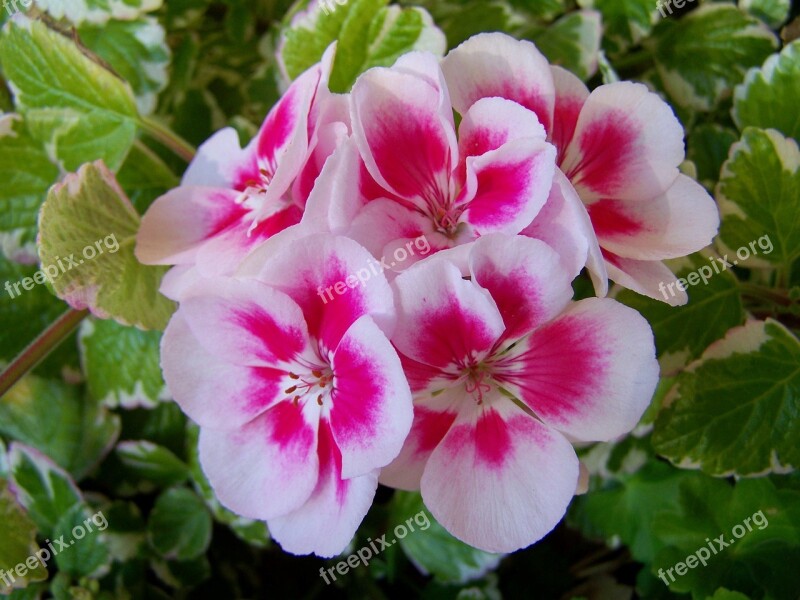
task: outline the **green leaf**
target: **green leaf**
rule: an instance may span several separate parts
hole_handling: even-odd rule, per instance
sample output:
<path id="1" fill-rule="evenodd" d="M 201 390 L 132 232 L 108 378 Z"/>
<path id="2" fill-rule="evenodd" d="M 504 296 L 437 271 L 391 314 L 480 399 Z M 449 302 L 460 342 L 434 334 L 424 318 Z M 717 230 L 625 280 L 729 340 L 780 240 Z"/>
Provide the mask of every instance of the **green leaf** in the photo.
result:
<path id="1" fill-rule="evenodd" d="M 72 506 L 82 501 L 80 492 L 69 475 L 45 455 L 34 449 L 14 442 L 9 449 L 9 465 L 13 491 L 17 499 L 26 510 L 42 535 L 51 537 L 59 520 Z"/>
<path id="2" fill-rule="evenodd" d="M 65 171 L 71 171 L 87 161 L 102 159 L 115 171 L 121 165 L 135 137 L 138 117 L 135 102 L 129 86 L 89 58 L 69 39 L 45 26 L 42 22 L 19 18 L 5 27 L 0 38 L 0 61 L 4 73 L 15 95 L 17 110 L 22 113 L 33 136 L 45 144 Z"/>
<path id="3" fill-rule="evenodd" d="M 788 18 L 791 6 L 791 0 L 739 0 L 739 7 L 762 20 L 769 26 L 774 29 L 779 28 Z"/>
<path id="4" fill-rule="evenodd" d="M 90 393 L 94 398 L 111 408 L 121 406 L 125 408 L 141 407 L 153 407 L 166 397 L 166 390 L 159 363 L 159 346 L 161 334 L 155 331 L 143 331 L 130 327 L 125 327 L 113 321 L 87 320 L 81 326 L 80 341 L 82 361 Z"/>
<path id="5" fill-rule="evenodd" d="M 38 210 L 46 195 L 48 189 L 56 180 L 59 174 L 58 168 L 49 160 L 43 146 L 31 137 L 20 115 L 9 114 L 0 116 L 0 180 L 4 181 L 0 189 L 0 238 L 3 253 L 11 259 L 29 263 L 35 260 L 36 255 L 35 248 Z"/>
<path id="6" fill-rule="evenodd" d="M 655 0 L 579 0 L 578 5 L 584 8 L 593 8 L 599 11 L 602 15 L 604 35 L 604 48 L 610 53 L 615 55 L 638 43 L 650 33 L 657 14 Z"/>
<path id="7" fill-rule="evenodd" d="M 655 450 L 681 467 L 697 468 L 716 476 L 726 475 L 753 476 L 770 472 L 783 472 L 800 464 L 800 418 L 800 342 L 785 327 L 773 320 L 750 322 L 729 332 L 724 339 L 712 345 L 697 362 L 678 377 L 667 406 L 657 417 L 652 439 Z"/>
<path id="8" fill-rule="evenodd" d="M 397 6 L 386 6 L 389 0 L 351 0 L 345 6 L 338 6 L 327 15 L 318 5 L 313 8 L 295 16 L 291 23 L 284 31 L 279 56 L 282 68 L 289 78 L 293 79 L 320 60 L 325 50 L 332 42 L 337 41 L 337 49 L 330 80 L 330 89 L 335 92 L 347 92 L 359 74 L 374 66 L 391 66 L 400 55 L 413 50 L 426 50 L 442 55 L 446 46 L 444 35 L 433 23 L 428 12 L 420 8 L 401 8 Z"/>
<path id="9" fill-rule="evenodd" d="M 0 538 L 0 573 L 6 571 L 11 572 L 17 565 L 22 564 L 36 553 L 40 549 L 36 543 L 36 526 L 19 504 L 12 493 L 8 488 L 8 482 L 4 479 L 0 479 L 0 520 L 3 524 L 3 534 Z M 23 578 L 14 573 L 16 581 L 12 582 L 14 587 L 21 587 L 30 581 L 41 581 L 47 579 L 47 569 L 39 561 Z M 0 579 L 0 594 L 9 591 L 2 579 Z"/>
<path id="10" fill-rule="evenodd" d="M 206 552 L 211 541 L 212 520 L 202 500 L 193 492 L 186 488 L 171 488 L 159 496 L 149 518 L 147 528 L 150 543 L 160 556 L 169 559 L 188 560 L 198 558 Z"/>
<path id="11" fill-rule="evenodd" d="M 713 596 L 709 596 L 709 600 L 749 600 L 747 596 L 738 592 L 733 592 L 724 588 L 720 588 L 716 590 Z"/>
<path id="12" fill-rule="evenodd" d="M 162 6 L 164 0 L 35 0 L 36 4 L 56 19 L 65 18 L 77 25 L 86 22 L 104 24 L 110 19 L 133 20 L 145 13 L 157 10 Z"/>
<path id="13" fill-rule="evenodd" d="M 136 96 L 138 110 L 141 115 L 148 115 L 155 109 L 158 93 L 166 87 L 168 79 L 167 70 L 170 60 L 170 50 L 166 43 L 165 32 L 157 20 L 149 16 L 133 21 L 111 21 L 102 25 L 84 25 L 77 30 L 82 42 L 92 51 L 108 63 L 120 77 L 130 84 Z"/>
<path id="14" fill-rule="evenodd" d="M 587 79 L 596 72 L 598 65 L 598 55 L 602 31 L 600 12 L 588 10 L 571 12 L 544 29 L 532 38 L 538 48 L 548 59 L 551 63 L 562 66 L 582 79 Z"/>
<path id="15" fill-rule="evenodd" d="M 166 448 L 145 440 L 138 441 L 125 441 L 117 445 L 116 452 L 122 463 L 139 477 L 154 483 L 159 487 L 168 487 L 182 483 L 187 479 L 189 472 L 187 465 Z"/>
<path id="16" fill-rule="evenodd" d="M 761 64 L 777 45 L 776 36 L 756 18 L 748 16 L 731 4 L 703 4 L 680 20 L 663 19 L 654 31 L 655 45 L 653 52 L 658 71 L 669 94 L 681 106 L 701 111 L 709 111 L 730 95 L 734 86 L 741 82 L 747 69 Z"/>
<path id="17" fill-rule="evenodd" d="M 644 297 L 631 291 L 624 290 L 617 296 L 618 300 L 640 312 L 652 326 L 655 338 L 657 351 L 663 374 L 672 373 L 700 356 L 710 343 L 722 338 L 729 329 L 744 322 L 744 314 L 738 282 L 719 262 L 697 254 L 674 262 L 673 270 L 679 278 L 687 279 L 689 300 L 685 306 L 673 307 L 663 302 Z M 665 291 L 665 297 L 671 292 Z"/>
<path id="18" fill-rule="evenodd" d="M 693 128 L 688 136 L 687 145 L 687 158 L 693 162 L 697 169 L 697 178 L 708 190 L 712 190 L 718 181 L 723 163 L 727 159 L 730 147 L 738 140 L 738 135 L 733 129 L 713 123 L 704 123 Z"/>
<path id="19" fill-rule="evenodd" d="M 739 480 L 733 486 L 728 481 L 706 477 L 686 479 L 680 483 L 679 505 L 672 509 L 654 514 L 648 526 L 664 545 L 650 567 L 655 574 L 662 568 L 672 593 L 691 592 L 696 599 L 713 594 L 720 587 L 741 592 L 753 598 L 772 598 L 776 600 L 794 600 L 800 587 L 800 571 L 795 567 L 800 561 L 800 492 L 793 490 L 778 490 L 769 479 Z M 692 554 L 705 559 L 706 565 L 696 559 L 694 568 L 687 568 L 683 575 L 673 572 L 671 578 L 668 570 Z M 724 547 L 716 540 L 721 536 Z"/>
<path id="20" fill-rule="evenodd" d="M 738 127 L 742 130 L 749 126 L 777 129 L 786 136 L 800 141 L 800 120 L 797 114 L 797 103 L 800 96 L 800 40 L 788 44 L 779 54 L 771 55 L 761 68 L 749 70 L 742 84 L 735 88 L 732 116 Z"/>
<path id="21" fill-rule="evenodd" d="M 391 522 L 398 525 L 403 524 L 408 530 L 413 525 L 415 530 L 398 540 L 401 547 L 410 560 L 425 573 L 431 573 L 440 582 L 462 583 L 481 576 L 498 565 L 502 555 L 485 552 L 474 548 L 453 537 L 433 518 L 425 508 L 420 493 L 397 491 L 392 501 Z"/>
<path id="22" fill-rule="evenodd" d="M 795 141 L 784 137 L 776 131 L 747 128 L 742 137 L 731 149 L 729 158 L 723 166 L 716 194 L 722 219 L 719 238 L 727 248 L 739 250 L 746 248 L 761 263 L 788 264 L 800 256 L 800 222 L 797 218 L 800 208 L 800 151 Z M 749 260 L 743 250 L 732 264 Z M 747 247 L 758 239 L 759 246 Z"/>
<path id="23" fill-rule="evenodd" d="M 587 494 L 576 499 L 570 511 L 570 519 L 586 536 L 603 538 L 610 541 L 617 536 L 629 549 L 632 555 L 639 562 L 652 563 L 656 554 L 664 547 L 662 541 L 653 534 L 650 524 L 653 517 L 662 511 L 677 508 L 679 496 L 679 483 L 687 479 L 702 478 L 701 474 L 677 470 L 662 462 L 650 461 L 637 472 L 608 482 L 600 489 L 593 489 Z"/>
<path id="24" fill-rule="evenodd" d="M 78 388 L 60 382 L 30 375 L 25 377 L 0 399 L 0 433 L 33 447 L 56 460 L 60 466 L 70 471 L 76 479 L 81 479 L 111 448 L 119 435 L 120 425 L 119 417 L 108 413 L 104 407 L 83 398 Z"/>
<path id="25" fill-rule="evenodd" d="M 52 283 L 56 293 L 75 308 L 89 307 L 94 314 L 102 318 L 112 317 L 119 323 L 147 329 L 163 329 L 174 310 L 174 303 L 159 293 L 158 288 L 167 267 L 142 266 L 134 256 L 135 237 L 140 223 L 140 218 L 109 170 L 99 162 L 85 165 L 76 173 L 67 175 L 63 183 L 54 186 L 40 212 L 40 242 L 39 253 L 42 264 L 54 265 L 59 257 L 77 256 L 77 265 L 61 273 Z"/>
<path id="26" fill-rule="evenodd" d="M 64 543 L 70 547 L 56 553 L 55 560 L 59 570 L 76 578 L 85 577 L 97 577 L 107 572 L 111 561 L 111 557 L 104 532 L 108 526 L 108 522 L 102 512 L 93 512 L 83 501 L 74 505 L 60 518 L 53 534 L 53 539 L 63 538 Z"/>

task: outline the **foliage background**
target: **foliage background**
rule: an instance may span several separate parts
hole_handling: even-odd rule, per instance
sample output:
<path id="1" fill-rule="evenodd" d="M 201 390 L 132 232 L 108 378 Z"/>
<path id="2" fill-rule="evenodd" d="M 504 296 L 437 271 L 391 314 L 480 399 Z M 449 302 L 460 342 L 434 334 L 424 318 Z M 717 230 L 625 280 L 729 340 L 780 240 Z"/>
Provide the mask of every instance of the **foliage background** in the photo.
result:
<path id="1" fill-rule="evenodd" d="M 686 128 L 688 159 L 682 168 L 736 210 L 727 212 L 716 246 L 672 266 L 683 273 L 765 234 L 777 248 L 764 262 L 745 264 L 689 290 L 690 304 L 675 310 L 627 291 L 617 296 L 649 318 L 656 335 L 663 380 L 650 409 L 633 435 L 615 444 L 598 444 L 580 450 L 592 474 L 589 493 L 575 500 L 567 517 L 542 543 L 502 558 L 468 548 L 433 524 L 326 587 L 318 572 L 338 562 L 286 555 L 271 540 L 264 526 L 235 517 L 217 505 L 193 454 L 197 433 L 167 396 L 158 365 L 159 330 L 172 308 L 155 292 L 161 272 L 135 264 L 129 237 L 112 260 L 86 269 L 110 294 L 104 305 L 113 320 L 89 319 L 0 401 L 0 568 L 10 568 L 92 512 L 103 509 L 110 528 L 81 542 L 44 570 L 33 571 L 11 598 L 488 598 L 632 598 L 796 599 L 800 590 L 800 475 L 783 465 L 800 465 L 800 345 L 798 341 L 800 165 L 800 41 L 800 7 L 785 0 L 693 1 L 662 19 L 651 0 L 421 0 L 388 10 L 385 0 L 353 0 L 303 29 L 290 19 L 301 8 L 283 0 L 37 0 L 27 13 L 38 22 L 31 28 L 7 26 L 0 38 L 0 280 L 14 282 L 34 272 L 40 259 L 69 252 L 69 239 L 101 239 L 125 204 L 97 171 L 88 170 L 69 214 L 39 212 L 51 185 L 86 162 L 104 160 L 140 215 L 160 193 L 176 185 L 185 166 L 177 136 L 196 146 L 224 125 L 236 127 L 243 142 L 251 137 L 291 76 L 317 60 L 329 41 L 340 40 L 335 83 L 344 92 L 358 73 L 415 47 L 428 26 L 410 4 L 425 7 L 453 47 L 476 32 L 499 30 L 534 41 L 549 59 L 580 75 L 591 87 L 620 78 L 646 82 L 669 102 Z M 0 295 L 0 362 L 8 362 L 67 307 L 43 285 L 16 298 Z M 664 570 L 760 509 L 770 522 L 668 588 L 656 576 Z M 361 548 L 423 508 L 418 495 L 381 490 L 352 547 Z M 765 343 L 747 350 L 736 329 L 749 319 Z M 722 360 L 703 356 L 710 344 L 722 339 L 736 353 Z M 90 209 L 102 197 L 111 208 L 103 216 Z M 135 234 L 138 217 L 127 214 L 123 225 Z M 585 280 L 577 281 L 576 293 L 589 294 Z M 24 494 L 9 494 L 8 481 Z"/>

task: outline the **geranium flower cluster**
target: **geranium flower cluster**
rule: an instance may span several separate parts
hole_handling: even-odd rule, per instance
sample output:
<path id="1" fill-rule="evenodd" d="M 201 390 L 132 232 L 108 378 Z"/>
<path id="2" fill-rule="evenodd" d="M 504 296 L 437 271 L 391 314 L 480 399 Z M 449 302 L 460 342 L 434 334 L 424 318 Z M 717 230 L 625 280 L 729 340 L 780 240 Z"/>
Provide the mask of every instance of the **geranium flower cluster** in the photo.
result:
<path id="1" fill-rule="evenodd" d="M 480 549 L 507 553 L 539 540 L 558 523 L 579 486 L 580 466 L 572 443 L 611 440 L 632 430 L 648 404 L 659 378 L 652 333 L 643 316 L 606 296 L 609 280 L 658 300 L 658 283 L 676 280 L 662 260 L 683 256 L 709 245 L 719 223 L 715 204 L 703 188 L 677 170 L 684 157 L 682 128 L 667 104 L 643 85 L 625 82 L 603 85 L 591 92 L 574 75 L 549 64 L 533 44 L 498 34 L 480 34 L 440 59 L 428 53 L 407 53 L 391 67 L 365 71 L 348 95 L 333 94 L 326 87 L 336 47 L 288 88 L 251 143 L 241 150 L 234 130 L 222 130 L 202 146 L 179 187 L 157 200 L 143 218 L 136 255 L 144 263 L 172 265 L 161 291 L 180 302 L 162 341 L 162 371 L 176 403 L 200 426 L 199 461 L 221 503 L 239 515 L 267 521 L 273 537 L 289 552 L 334 556 L 345 549 L 370 506 L 378 484 L 419 491 L 432 515 L 454 536 Z M 599 297 L 573 301 L 572 281 L 586 267 Z M 385 261 L 422 238 L 431 251 L 411 254 L 400 264 Z M 360 278 L 355 275 L 378 260 L 389 267 Z"/>

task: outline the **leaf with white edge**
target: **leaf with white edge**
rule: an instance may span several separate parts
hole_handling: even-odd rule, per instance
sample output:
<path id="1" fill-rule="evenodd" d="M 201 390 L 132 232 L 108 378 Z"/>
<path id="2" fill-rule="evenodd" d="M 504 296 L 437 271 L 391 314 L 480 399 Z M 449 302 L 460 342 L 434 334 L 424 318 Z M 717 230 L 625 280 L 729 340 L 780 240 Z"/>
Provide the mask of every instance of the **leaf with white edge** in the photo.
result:
<path id="1" fill-rule="evenodd" d="M 743 10 L 757 17 L 762 20 L 773 29 L 779 28 L 788 18 L 791 6 L 791 0 L 739 0 L 738 6 Z"/>
<path id="2" fill-rule="evenodd" d="M 409 530 L 409 534 L 398 541 L 406 556 L 424 573 L 431 573 L 438 581 L 450 583 L 463 583 L 480 577 L 497 566 L 504 555 L 490 553 L 474 548 L 455 538 L 442 527 L 426 509 L 418 492 L 398 491 L 392 501 L 390 523 L 402 524 Z"/>
<path id="3" fill-rule="evenodd" d="M 756 476 L 771 472 L 784 473 L 800 465 L 800 420 L 797 416 L 800 412 L 800 341 L 778 321 L 749 321 L 743 326 L 732 329 L 723 339 L 711 345 L 700 359 L 679 375 L 663 409 L 656 421 L 652 439 L 655 450 L 680 467 L 698 468 L 712 475 Z"/>
<path id="4" fill-rule="evenodd" d="M 139 556 L 146 542 L 145 522 L 138 507 L 135 503 L 118 500 L 109 505 L 104 505 L 101 510 L 108 523 L 108 527 L 105 531 L 109 550 L 113 559 L 120 562 L 125 562 Z"/>
<path id="5" fill-rule="evenodd" d="M 800 255 L 800 221 L 797 217 L 800 212 L 800 151 L 796 142 L 774 130 L 747 128 L 739 141 L 731 148 L 729 159 L 724 163 L 716 192 L 722 220 L 719 239 L 727 248 L 742 252 L 737 256 L 731 255 L 731 261 L 756 266 L 767 266 L 771 264 L 789 264 Z M 748 259 L 742 247 L 755 256 Z"/>
<path id="6" fill-rule="evenodd" d="M 67 171 L 74 170 L 87 161 L 101 159 L 115 171 L 121 165 L 136 135 L 138 115 L 134 98 L 129 86 L 83 53 L 72 40 L 50 29 L 42 22 L 17 16 L 0 34 L 0 61 L 3 71 L 15 96 L 17 109 L 24 116 L 29 130 L 35 138 L 45 143 L 49 153 Z"/>
<path id="7" fill-rule="evenodd" d="M 11 489 L 17 499 L 26 510 L 41 534 L 50 537 L 62 515 L 77 503 L 82 501 L 81 493 L 69 475 L 48 457 L 37 450 L 18 443 L 12 443 L 8 456 L 11 481 Z"/>
<path id="8" fill-rule="evenodd" d="M 164 0 L 35 0 L 36 4 L 56 19 L 65 18 L 77 25 L 86 22 L 104 24 L 111 19 L 134 20 L 143 14 L 157 10 L 162 6 Z"/>
<path id="9" fill-rule="evenodd" d="M 167 397 L 159 362 L 159 348 L 161 333 L 156 331 L 142 331 L 135 328 L 123 326 L 111 320 L 86 319 L 81 326 L 79 338 L 82 360 L 90 394 L 94 398 L 110 408 L 120 406 L 127 409 L 139 407 L 152 408 Z"/>
<path id="10" fill-rule="evenodd" d="M 733 118 L 738 127 L 742 130 L 748 126 L 777 129 L 784 135 L 800 142 L 800 118 L 798 118 L 798 101 L 800 97 L 800 39 L 786 46 L 780 53 L 770 56 L 761 68 L 751 69 L 747 74 L 743 83 L 736 87 L 734 95 Z"/>
<path id="11" fill-rule="evenodd" d="M 583 8 L 594 8 L 602 14 L 604 48 L 610 53 L 617 54 L 638 43 L 651 32 L 657 13 L 656 9 L 657 3 L 653 0 L 578 0 L 578 4 Z"/>
<path id="12" fill-rule="evenodd" d="M 713 123 L 704 123 L 693 128 L 688 136 L 687 145 L 687 158 L 693 162 L 697 169 L 697 180 L 711 192 L 719 179 L 721 168 L 729 153 L 730 148 L 739 138 L 736 130 Z"/>
<path id="13" fill-rule="evenodd" d="M 14 114 L 0 115 L 0 180 L 3 184 L 0 188 L 0 246 L 5 256 L 14 261 L 30 264 L 37 260 L 35 244 L 36 239 L 38 210 L 46 195 L 49 188 L 56 180 L 59 174 L 58 168 L 50 161 L 41 143 L 31 137 L 21 116 Z"/>
<path id="14" fill-rule="evenodd" d="M 458 2 L 444 2 L 440 0 L 413 0 L 412 4 L 426 9 L 431 15 L 437 26 L 441 28 L 445 35 L 450 48 L 456 47 L 470 37 L 485 31 L 510 31 L 511 23 L 533 23 L 534 19 L 527 15 L 520 15 L 509 5 L 514 3 L 501 0 L 462 0 Z M 529 3 L 519 7 L 520 11 L 528 11 L 547 7 L 542 6 L 548 2 L 543 0 L 533 5 Z M 555 9 L 552 17 L 563 12 L 563 7 L 558 7 L 556 1 L 556 6 L 550 6 Z"/>
<path id="15" fill-rule="evenodd" d="M 164 28 L 152 16 L 132 21 L 111 21 L 103 25 L 84 25 L 77 30 L 83 44 L 104 60 L 126 81 L 131 85 L 135 94 L 139 113 L 144 116 L 152 113 L 156 106 L 158 93 L 166 87 L 168 80 L 167 70 L 170 60 L 170 51 L 166 42 Z"/>
<path id="16" fill-rule="evenodd" d="M 670 19 L 662 20 L 654 30 L 652 51 L 658 71 L 669 94 L 681 106 L 701 111 L 709 111 L 731 94 L 734 86 L 742 81 L 747 69 L 761 64 L 777 45 L 777 38 L 761 21 L 742 12 L 733 5 L 712 3 L 702 5 L 679 20 Z"/>
<path id="17" fill-rule="evenodd" d="M 59 275 L 53 282 L 56 294 L 77 309 L 87 308 L 99 318 L 113 318 L 119 323 L 147 329 L 163 329 L 174 310 L 174 303 L 157 291 L 167 267 L 142 265 L 134 256 L 135 238 L 141 219 L 112 174 L 101 162 L 84 165 L 76 174 L 68 174 L 63 183 L 53 186 L 41 210 L 39 219 L 40 237 L 39 253 L 42 264 L 55 264 L 58 257 L 77 256 L 77 265 Z M 85 254 L 86 248 L 96 249 L 95 244 L 103 242 L 93 259 Z M 112 251 L 114 244 L 106 240 L 116 241 L 117 250 Z"/>
<path id="18" fill-rule="evenodd" d="M 78 480 L 85 476 L 112 448 L 120 432 L 120 419 L 95 402 L 84 398 L 79 388 L 65 384 L 61 381 L 29 375 L 20 381 L 0 399 L 0 433 L 33 447 L 56 460 L 60 466 L 68 470 Z"/>
<path id="19" fill-rule="evenodd" d="M 684 279 L 687 285 L 688 304 L 677 307 L 670 306 L 664 302 L 648 298 L 624 289 L 616 298 L 621 302 L 637 310 L 646 318 L 653 328 L 662 374 L 674 373 L 693 360 L 700 357 L 709 344 L 722 338 L 731 328 L 743 324 L 745 316 L 738 284 L 736 280 L 720 261 L 696 254 L 669 263 L 678 277 Z M 664 288 L 665 300 L 671 294 L 671 290 Z"/>
<path id="20" fill-rule="evenodd" d="M 116 449 L 116 453 L 123 464 L 138 476 L 154 483 L 159 487 L 170 487 L 184 482 L 189 476 L 189 467 L 169 450 L 146 440 L 120 442 Z"/>
<path id="21" fill-rule="evenodd" d="M 108 522 L 103 513 L 99 511 L 92 511 L 83 501 L 76 504 L 60 517 L 53 534 L 54 539 L 63 538 L 69 547 L 59 552 L 55 557 L 55 561 L 60 571 L 67 573 L 76 578 L 85 577 L 100 577 L 108 572 L 111 562 L 111 556 L 104 532 L 108 526 Z"/>
<path id="22" fill-rule="evenodd" d="M 0 521 L 3 527 L 3 534 L 0 538 L 0 575 L 6 571 L 12 571 L 18 564 L 22 564 L 39 550 L 36 540 L 36 527 L 9 489 L 8 481 L 0 478 Z M 24 577 L 17 578 L 13 583 L 15 587 L 25 585 L 29 582 L 46 580 L 48 575 L 46 568 L 37 561 L 34 568 L 28 571 Z M 11 591 L 0 578 L 0 594 Z"/>
<path id="23" fill-rule="evenodd" d="M 285 75 L 293 79 L 320 60 L 326 48 L 337 40 L 337 49 L 330 80 L 330 89 L 335 92 L 347 92 L 361 73 L 374 66 L 391 66 L 400 55 L 415 50 L 429 51 L 441 56 L 447 47 L 443 32 L 436 27 L 428 12 L 418 7 L 401 8 L 395 5 L 387 6 L 389 0 L 350 0 L 345 6 L 337 6 L 327 14 L 316 0 L 311 0 L 306 10 L 296 13 L 283 33 L 278 55 L 279 63 Z"/>
<path id="24" fill-rule="evenodd" d="M 537 47 L 548 59 L 552 64 L 560 65 L 584 80 L 594 75 L 598 67 L 598 55 L 602 33 L 601 16 L 599 12 L 591 10 L 581 10 L 567 14 L 545 28 L 532 38 Z"/>
<path id="25" fill-rule="evenodd" d="M 163 557 L 169 559 L 188 560 L 198 558 L 206 552 L 210 543 L 212 530 L 212 519 L 202 500 L 193 492 L 186 488 L 179 487 L 169 489 L 158 497 L 147 524 L 148 538 L 152 547 Z"/>

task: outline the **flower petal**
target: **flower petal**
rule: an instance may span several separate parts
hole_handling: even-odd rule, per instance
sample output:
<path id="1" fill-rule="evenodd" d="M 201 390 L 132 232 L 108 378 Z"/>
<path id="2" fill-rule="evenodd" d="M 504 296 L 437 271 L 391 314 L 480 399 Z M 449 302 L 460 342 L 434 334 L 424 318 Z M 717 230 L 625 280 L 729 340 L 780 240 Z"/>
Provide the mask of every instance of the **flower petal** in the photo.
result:
<path id="1" fill-rule="evenodd" d="M 557 66 L 551 66 L 556 96 L 553 125 L 550 134 L 550 141 L 558 148 L 557 164 L 561 165 L 566 149 L 574 134 L 576 125 L 582 108 L 590 93 L 588 89 L 580 79 L 567 70 Z"/>
<path id="2" fill-rule="evenodd" d="M 232 188 L 237 165 L 242 159 L 242 151 L 237 131 L 230 126 L 217 132 L 198 147 L 195 157 L 191 162 L 184 174 L 181 182 L 182 186 L 199 186 Z"/>
<path id="3" fill-rule="evenodd" d="M 259 282 L 250 280 L 219 279 L 217 294 L 213 295 L 199 295 L 187 298 L 181 304 L 180 311 L 196 338 L 208 352 L 223 359 L 234 360 L 241 365 L 279 367 L 291 364 L 304 354 L 309 354 L 308 331 L 300 307 L 286 295 Z"/>
<path id="4" fill-rule="evenodd" d="M 609 441 L 633 429 L 651 400 L 659 375 L 652 332 L 648 323 L 638 312 L 611 299 L 591 298 L 574 303 L 560 317 L 537 330 L 511 349 L 498 369 L 502 386 L 521 399 L 547 424 L 575 439 L 583 441 Z"/>
<path id="5" fill-rule="evenodd" d="M 247 213 L 246 209 L 236 202 L 239 192 L 219 188 L 188 186 L 181 186 L 156 199 L 143 216 L 137 238 L 135 253 L 138 260 L 145 264 L 184 264 L 193 262 L 199 247 L 212 238 L 229 229 L 240 225 Z"/>
<path id="6" fill-rule="evenodd" d="M 530 332 L 536 327 L 552 319 L 566 307 L 573 295 L 570 278 L 563 268 L 557 253 L 544 242 L 526 237 L 494 234 L 479 238 L 475 243 L 470 256 L 470 268 L 473 281 L 489 292 L 502 315 L 505 327 L 503 338 L 515 340 Z"/>
<path id="7" fill-rule="evenodd" d="M 424 502 L 434 516 L 451 534 L 474 547 L 491 552 L 511 552 L 534 543 L 551 531 L 563 516 L 576 488 L 579 475 L 578 459 L 570 443 L 560 434 L 527 415 L 496 391 L 497 397 L 489 406 L 469 404 L 430 457 L 421 480 L 421 491 Z"/>
<path id="8" fill-rule="evenodd" d="M 414 401 L 414 415 L 412 427 L 400 453 L 393 462 L 381 470 L 379 481 L 384 485 L 405 490 L 419 490 L 421 478 L 428 458 L 447 433 L 458 415 L 458 408 L 464 400 L 463 387 L 450 387 L 440 394 L 418 398 Z"/>
<path id="9" fill-rule="evenodd" d="M 602 200 L 592 204 L 588 208 L 594 227 L 603 247 L 619 256 L 641 260 L 658 260 L 682 257 L 697 251 L 709 245 L 716 234 L 719 226 L 719 213 L 715 202 L 702 186 L 685 175 L 679 175 L 675 182 L 662 196 L 649 200 L 637 202 L 629 202 L 614 200 Z"/>
<path id="10" fill-rule="evenodd" d="M 627 82 L 618 82 L 601 86 L 592 91 L 582 108 L 572 140 L 566 150 L 561 168 L 573 184 L 584 202 L 607 198 L 626 200 L 646 200 L 662 194 L 674 181 L 678 174 L 677 167 L 684 158 L 683 129 L 668 104 L 642 84 Z"/>
<path id="11" fill-rule="evenodd" d="M 319 408 L 312 403 L 306 403 L 305 408 L 290 401 L 282 401 L 240 429 L 229 431 L 201 428 L 199 440 L 199 456 L 201 465 L 217 497 L 226 508 L 247 518 L 264 520 L 287 514 L 297 509 L 307 501 L 315 487 L 319 476 L 319 460 L 317 452 L 317 434 Z"/>
<path id="12" fill-rule="evenodd" d="M 493 232 L 516 234 L 529 224 L 544 205 L 551 187 L 555 165 L 555 147 L 541 140 L 532 138 L 526 138 L 510 142 L 495 150 L 478 157 L 467 158 L 467 170 L 474 172 L 477 179 L 477 190 L 462 218 L 482 234 Z"/>
<path id="13" fill-rule="evenodd" d="M 459 152 L 462 162 L 469 156 L 478 156 L 499 148 L 510 141 L 527 138 L 546 140 L 546 133 L 536 114 L 513 101 L 502 98 L 482 98 L 472 105 L 463 117 L 459 129 Z"/>
<path id="14" fill-rule="evenodd" d="M 318 449 L 320 472 L 319 478 L 310 498 L 303 506 L 288 514 L 268 521 L 269 530 L 273 538 L 288 552 L 295 554 L 306 554 L 313 553 L 323 557 L 331 557 L 341 553 L 352 539 L 372 503 L 377 486 L 377 470 L 369 474 L 345 480 L 341 479 L 341 456 L 331 433 L 329 424 L 323 420 L 319 426 L 319 442 Z"/>
<path id="15" fill-rule="evenodd" d="M 258 133 L 244 150 L 245 158 L 242 165 L 235 174 L 234 187 L 241 192 L 250 186 L 252 181 L 260 181 L 262 177 L 262 170 L 267 169 L 270 181 L 266 195 L 266 203 L 280 199 L 290 187 L 304 166 L 309 155 L 309 135 L 308 124 L 311 107 L 321 78 L 321 69 L 318 63 L 298 77 L 268 114 Z"/>
<path id="16" fill-rule="evenodd" d="M 438 260 L 434 257 L 412 267 L 400 275 L 395 281 L 398 321 L 392 341 L 401 353 L 419 362 L 439 368 L 463 365 L 468 358 L 483 355 L 489 352 L 504 330 L 502 318 L 494 302 L 488 292 L 463 279 L 458 267 L 445 260 Z"/>
<path id="17" fill-rule="evenodd" d="M 348 329 L 363 315 L 371 315 L 383 330 L 390 332 L 394 324 L 394 311 L 392 293 L 385 276 L 379 271 L 375 273 L 375 261 L 369 252 L 353 240 L 328 234 L 313 234 L 275 247 L 275 253 L 263 264 L 258 279 L 287 294 L 301 307 L 311 336 L 320 342 L 323 354 L 333 352 Z"/>
<path id="18" fill-rule="evenodd" d="M 424 198 L 434 194 L 447 194 L 450 175 L 458 159 L 457 143 L 452 114 L 446 90 L 428 77 L 403 69 L 373 68 L 361 75 L 354 85 L 351 95 L 351 117 L 354 135 L 367 169 L 376 182 L 388 190 L 406 199 Z M 436 62 L 432 54 L 425 60 Z"/>
<path id="19" fill-rule="evenodd" d="M 264 367 L 250 367 L 223 360 L 205 350 L 194 336 L 180 309 L 173 316 L 164 333 L 161 344 L 161 366 L 166 384 L 171 395 L 186 414 L 199 425 L 223 429 L 231 429 L 245 424 L 285 397 L 283 383 L 286 377 L 285 371 Z"/>
<path id="20" fill-rule="evenodd" d="M 345 333 L 333 356 L 334 387 L 330 420 L 333 436 L 342 455 L 342 477 L 348 478 L 368 473 L 374 469 L 385 466 L 397 456 L 410 429 L 413 415 L 411 393 L 397 353 L 371 318 L 363 316 Z"/>
<path id="21" fill-rule="evenodd" d="M 547 131 L 551 128 L 555 95 L 553 80 L 548 61 L 531 42 L 517 40 L 503 33 L 482 33 L 472 37 L 450 52 L 441 63 L 449 87 L 454 109 L 462 115 L 480 98 L 499 97 L 515 101 L 535 113 Z"/>
<path id="22" fill-rule="evenodd" d="M 620 257 L 604 249 L 603 254 L 610 279 L 624 287 L 651 298 L 665 302 L 672 306 L 679 306 L 688 303 L 688 295 L 675 284 L 679 280 L 666 265 L 660 261 L 646 260 L 638 260 Z"/>
<path id="23" fill-rule="evenodd" d="M 569 275 L 573 280 L 586 265 L 598 296 L 605 296 L 608 291 L 608 277 L 603 256 L 597 238 L 587 211 L 572 185 L 560 170 L 556 169 L 548 199 L 531 224 L 522 231 L 522 235 L 542 240 L 558 252 Z"/>

